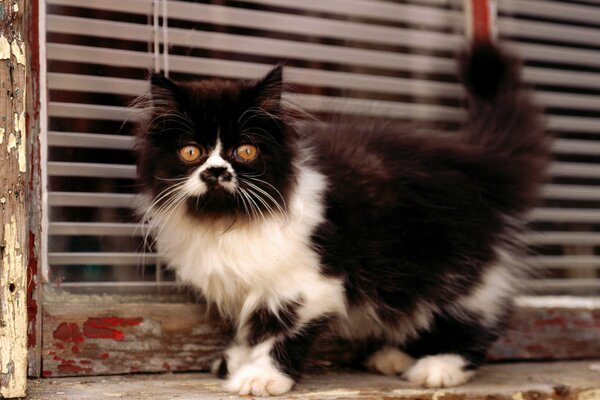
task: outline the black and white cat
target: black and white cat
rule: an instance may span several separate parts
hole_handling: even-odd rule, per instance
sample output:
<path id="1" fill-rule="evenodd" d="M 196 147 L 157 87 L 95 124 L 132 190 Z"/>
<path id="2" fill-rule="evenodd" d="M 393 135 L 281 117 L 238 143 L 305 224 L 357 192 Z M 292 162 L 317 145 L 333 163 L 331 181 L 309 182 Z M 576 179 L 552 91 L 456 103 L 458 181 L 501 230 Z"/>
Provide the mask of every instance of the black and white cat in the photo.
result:
<path id="1" fill-rule="evenodd" d="M 471 377 L 506 322 L 514 294 L 524 276 L 517 234 L 521 231 L 523 214 L 533 205 L 547 157 L 547 144 L 537 111 L 519 88 L 518 63 L 493 44 L 474 45 L 460 60 L 460 77 L 468 92 L 469 112 L 463 131 L 451 136 L 435 137 L 355 122 L 317 125 L 293 123 L 281 103 L 282 70 L 279 66 L 258 82 L 211 80 L 176 82 L 153 75 L 148 118 L 140 127 L 137 148 L 138 174 L 149 202 L 144 209 L 146 220 L 154 226 L 158 251 L 181 280 L 199 289 L 236 327 L 235 339 L 215 368 L 231 392 L 264 396 L 288 392 L 300 374 L 312 341 L 326 328 L 358 342 L 368 343 L 373 351 L 365 360 L 366 367 L 384 374 L 402 374 L 411 382 L 429 387 L 461 385 Z"/>

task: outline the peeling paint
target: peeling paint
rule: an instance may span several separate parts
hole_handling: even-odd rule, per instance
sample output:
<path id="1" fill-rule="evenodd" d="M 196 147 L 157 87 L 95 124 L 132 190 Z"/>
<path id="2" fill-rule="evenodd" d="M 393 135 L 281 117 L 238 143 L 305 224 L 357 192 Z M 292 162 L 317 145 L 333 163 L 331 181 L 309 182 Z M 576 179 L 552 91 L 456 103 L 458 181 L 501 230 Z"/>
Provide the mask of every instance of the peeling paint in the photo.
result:
<path id="1" fill-rule="evenodd" d="M 11 55 L 11 51 L 9 42 L 8 41 L 5 36 L 1 35 L 0 36 L 0 59 L 10 59 Z"/>
<path id="2" fill-rule="evenodd" d="M 7 397 L 17 397 L 21 395 L 21 389 L 18 384 L 19 377 L 26 376 L 27 364 L 27 339 L 26 335 L 27 329 L 26 312 L 23 308 L 25 304 L 25 293 L 22 289 L 11 292 L 7 290 L 3 297 L 2 308 L 0 314 L 6 324 L 6 331 L 11 333 L 7 335 L 0 335 L 0 373 L 6 381 L 0 388 L 0 395 Z M 20 242 L 19 228 L 14 215 L 11 215 L 9 223 L 5 223 L 1 240 L 4 246 L 0 281 L 4 283 L 9 282 L 14 283 L 18 289 L 25 286 L 25 267 Z M 1 289 L 6 290 L 7 285 Z"/>
<path id="3" fill-rule="evenodd" d="M 25 54 L 24 47 L 23 43 L 18 44 L 16 40 L 13 40 L 12 44 L 11 45 L 12 54 L 14 55 L 16 60 L 18 64 L 25 65 Z"/>
<path id="4" fill-rule="evenodd" d="M 16 148 L 16 137 L 12 132 L 9 136 L 8 142 L 7 145 L 7 152 L 10 153 L 13 148 Z"/>
<path id="5" fill-rule="evenodd" d="M 21 112 L 20 114 L 14 113 L 14 124 L 15 132 L 20 132 L 20 139 L 17 146 L 18 157 L 19 169 L 20 172 L 26 172 L 26 138 L 25 117 L 25 113 Z"/>
<path id="6" fill-rule="evenodd" d="M 524 400 L 524 398 L 521 392 L 517 392 L 513 394 L 512 397 L 513 400 Z"/>
<path id="7" fill-rule="evenodd" d="M 13 8 L 14 13 L 18 13 L 19 9 L 18 3 L 14 3 Z"/>
<path id="8" fill-rule="evenodd" d="M 4 140 L 5 129 L 4 128 L 0 128 L 0 144 L 2 144 Z"/>
<path id="9" fill-rule="evenodd" d="M 590 389 L 592 390 L 588 390 L 580 392 L 577 397 L 577 400 L 595 400 L 600 399 L 600 389 Z"/>

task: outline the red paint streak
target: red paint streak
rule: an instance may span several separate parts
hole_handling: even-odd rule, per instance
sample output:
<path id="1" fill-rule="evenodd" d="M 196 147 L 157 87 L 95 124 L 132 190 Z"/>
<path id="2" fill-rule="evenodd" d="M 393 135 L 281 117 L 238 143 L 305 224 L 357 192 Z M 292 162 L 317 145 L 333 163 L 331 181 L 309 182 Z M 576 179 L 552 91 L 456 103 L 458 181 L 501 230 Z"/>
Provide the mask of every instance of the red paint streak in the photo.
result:
<path id="1" fill-rule="evenodd" d="M 58 370 L 61 372 L 66 373 L 73 373 L 77 374 L 86 373 L 90 373 L 92 372 L 92 368 L 84 368 L 76 365 L 70 364 L 62 364 L 58 366 Z"/>
<path id="2" fill-rule="evenodd" d="M 132 366 L 131 368 L 130 366 L 130 372 L 138 372 L 140 371 L 140 367 L 136 366 Z"/>
<path id="3" fill-rule="evenodd" d="M 85 340 L 77 324 L 73 323 L 62 322 L 56 329 L 53 333 L 53 337 L 56 339 L 68 342 L 81 343 Z"/>
<path id="4" fill-rule="evenodd" d="M 92 372 L 92 368 L 84 368 L 76 365 L 76 360 L 66 359 L 56 356 L 52 358 L 60 363 L 57 367 L 61 373 L 76 374 L 84 374 Z M 81 360 L 80 363 L 84 364 Z"/>
<path id="5" fill-rule="evenodd" d="M 562 317 L 558 316 L 554 316 L 546 319 L 535 320 L 535 326 L 538 327 L 555 326 L 559 326 L 566 327 L 567 323 L 567 321 Z"/>
<path id="6" fill-rule="evenodd" d="M 54 346 L 58 349 L 64 349 L 64 345 L 61 343 L 57 343 L 59 342 L 55 343 L 54 342 Z"/>
<path id="7" fill-rule="evenodd" d="M 80 349 L 79 346 L 75 345 L 73 347 L 72 345 L 71 351 L 74 353 L 80 353 Z"/>
<path id="8" fill-rule="evenodd" d="M 491 38 L 491 17 L 489 1 L 487 0 L 471 0 L 472 8 L 472 20 L 473 40 L 476 42 L 488 42 Z"/>
<path id="9" fill-rule="evenodd" d="M 92 363 L 90 360 L 80 360 L 79 363 L 83 365 L 88 365 Z"/>
<path id="10" fill-rule="evenodd" d="M 103 353 L 102 353 L 99 355 L 100 359 L 108 359 L 110 357 L 109 354 L 110 353 L 105 352 Z"/>
<path id="11" fill-rule="evenodd" d="M 163 368 L 170 371 L 171 369 L 171 365 L 167 362 L 165 361 L 163 364 Z"/>
<path id="12" fill-rule="evenodd" d="M 543 345 L 539 344 L 530 344 L 526 346 L 525 346 L 524 350 L 530 354 L 538 355 L 541 354 L 546 355 L 548 352 L 546 348 Z"/>
<path id="13" fill-rule="evenodd" d="M 186 371 L 190 369 L 190 367 L 186 365 L 180 365 L 176 367 L 176 370 L 179 371 Z"/>
<path id="14" fill-rule="evenodd" d="M 97 338 L 112 339 L 118 341 L 122 341 L 124 338 L 124 334 L 121 330 L 113 329 L 116 327 L 125 326 L 123 327 L 132 326 L 137 326 L 144 320 L 141 318 L 133 318 L 129 319 L 114 317 L 104 317 L 102 318 L 90 318 L 84 323 L 83 330 L 85 336 L 89 338 Z"/>
<path id="15" fill-rule="evenodd" d="M 43 378 L 44 377 L 49 377 L 53 375 L 52 371 L 46 370 L 45 369 L 42 373 Z"/>

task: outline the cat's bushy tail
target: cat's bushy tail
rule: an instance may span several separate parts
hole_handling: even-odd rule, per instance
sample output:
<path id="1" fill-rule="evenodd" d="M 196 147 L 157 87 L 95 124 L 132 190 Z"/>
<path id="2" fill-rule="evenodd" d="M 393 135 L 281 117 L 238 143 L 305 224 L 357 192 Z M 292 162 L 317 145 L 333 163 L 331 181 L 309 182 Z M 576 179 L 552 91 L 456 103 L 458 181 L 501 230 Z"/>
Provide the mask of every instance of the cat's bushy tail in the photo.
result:
<path id="1" fill-rule="evenodd" d="M 505 188 L 504 195 L 514 211 L 523 211 L 532 206 L 535 200 L 538 188 L 545 178 L 545 168 L 548 158 L 548 139 L 541 120 L 541 112 L 531 101 L 528 93 L 521 86 L 520 61 L 496 45 L 489 43 L 476 43 L 460 59 L 460 77 L 467 90 L 468 98 L 468 117 L 466 127 L 465 138 L 488 163 L 495 164 L 498 175 L 488 177 Z"/>

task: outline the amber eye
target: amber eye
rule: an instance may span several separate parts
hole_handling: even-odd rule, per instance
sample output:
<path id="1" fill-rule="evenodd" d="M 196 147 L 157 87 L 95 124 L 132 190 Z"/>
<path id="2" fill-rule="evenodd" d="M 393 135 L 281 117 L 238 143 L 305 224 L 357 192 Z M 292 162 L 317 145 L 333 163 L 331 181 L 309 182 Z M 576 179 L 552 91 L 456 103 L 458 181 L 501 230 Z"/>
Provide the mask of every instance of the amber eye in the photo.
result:
<path id="1" fill-rule="evenodd" d="M 246 144 L 239 146 L 235 151 L 235 153 L 236 157 L 242 161 L 246 161 L 247 162 L 251 161 L 255 159 L 258 153 L 258 148 L 253 145 L 247 144 Z"/>
<path id="2" fill-rule="evenodd" d="M 186 145 L 179 150 L 179 154 L 182 159 L 187 162 L 193 162 L 197 160 L 202 154 L 202 150 L 198 146 L 192 145 Z"/>

